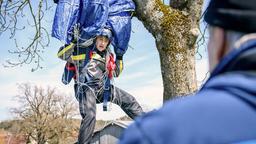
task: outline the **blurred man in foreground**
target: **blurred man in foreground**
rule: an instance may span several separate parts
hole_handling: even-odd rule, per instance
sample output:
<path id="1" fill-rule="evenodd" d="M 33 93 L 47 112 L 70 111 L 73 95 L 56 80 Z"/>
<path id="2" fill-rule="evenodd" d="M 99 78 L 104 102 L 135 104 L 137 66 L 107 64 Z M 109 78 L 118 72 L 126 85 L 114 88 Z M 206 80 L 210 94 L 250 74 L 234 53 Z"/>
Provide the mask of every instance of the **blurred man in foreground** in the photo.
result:
<path id="1" fill-rule="evenodd" d="M 147 143 L 154 144 L 200 144 L 243 143 L 256 143 L 256 0 L 211 0 L 206 12 L 204 19 L 210 25 L 209 32 L 210 36 L 208 46 L 209 63 L 211 75 L 208 80 L 198 93 L 180 100 L 178 99 L 167 102 L 160 110 L 149 113 L 137 119 L 125 132 L 121 138 L 120 143 L 123 144 Z"/>

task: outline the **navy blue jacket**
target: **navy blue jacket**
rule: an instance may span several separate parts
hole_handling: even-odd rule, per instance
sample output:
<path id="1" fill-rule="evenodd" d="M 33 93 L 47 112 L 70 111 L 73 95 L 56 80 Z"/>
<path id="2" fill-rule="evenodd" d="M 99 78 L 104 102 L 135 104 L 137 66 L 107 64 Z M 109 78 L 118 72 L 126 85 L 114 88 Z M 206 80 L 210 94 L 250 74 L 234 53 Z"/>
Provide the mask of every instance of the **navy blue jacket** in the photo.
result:
<path id="1" fill-rule="evenodd" d="M 242 46 L 226 56 L 215 69 L 209 79 L 197 94 L 179 99 L 172 100 L 164 104 L 162 108 L 156 111 L 151 112 L 135 120 L 135 123 L 129 126 L 121 138 L 120 144 L 135 144 L 139 143 L 146 144 L 223 144 L 232 143 L 247 144 L 256 143 L 256 39 L 245 42 Z"/>

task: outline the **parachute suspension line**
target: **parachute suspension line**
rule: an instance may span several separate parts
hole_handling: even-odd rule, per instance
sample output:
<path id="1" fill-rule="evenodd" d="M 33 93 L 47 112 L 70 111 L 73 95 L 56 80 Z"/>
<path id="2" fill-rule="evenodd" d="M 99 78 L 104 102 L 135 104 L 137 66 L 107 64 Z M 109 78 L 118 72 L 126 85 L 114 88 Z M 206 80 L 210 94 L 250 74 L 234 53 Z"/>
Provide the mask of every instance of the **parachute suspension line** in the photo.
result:
<path id="1" fill-rule="evenodd" d="M 93 97 L 94 96 L 96 100 L 98 100 L 97 95 L 94 89 L 90 86 L 88 85 L 90 84 L 84 83 L 80 83 L 79 86 L 79 90 L 78 92 L 80 93 L 84 93 L 84 90 L 82 89 L 80 89 L 82 86 L 87 86 L 85 87 L 89 89 L 87 90 L 89 90 L 93 93 Z"/>
<path id="2" fill-rule="evenodd" d="M 115 88 L 116 89 L 115 85 L 116 85 L 114 78 L 112 79 L 113 91 L 113 98 L 111 102 L 114 103 L 112 102 L 116 101 L 116 104 L 119 106 L 123 105 L 122 104 L 120 97 L 119 100 L 116 95 L 117 95 L 116 92 Z"/>
<path id="3" fill-rule="evenodd" d="M 109 112 L 110 111 L 112 110 L 113 102 L 115 101 L 116 97 L 115 84 L 114 78 L 111 79 L 111 80 L 113 88 L 112 90 L 113 90 L 111 95 L 113 96 L 110 98 L 109 108 Z M 118 102 L 117 103 L 118 105 Z"/>
<path id="4" fill-rule="evenodd" d="M 94 96 L 96 100 L 100 101 L 97 96 L 104 91 L 104 83 L 107 79 L 107 72 L 104 72 L 103 76 L 98 80 L 83 82 L 78 81 L 78 83 L 77 81 L 79 87 L 77 95 L 79 93 L 84 93 L 83 89 L 80 89 L 81 86 L 86 86 L 88 89 L 89 90 L 93 93 L 93 97 Z M 98 90 L 96 90 L 91 86 L 94 85 L 100 86 L 100 89 Z"/>
<path id="5" fill-rule="evenodd" d="M 76 46 L 75 48 L 77 49 L 77 54 L 80 54 L 79 49 L 80 51 L 78 41 L 80 38 L 79 34 L 80 28 L 79 30 L 80 25 L 79 24 L 75 24 L 77 25 L 74 25 L 73 32 L 74 37 L 75 41 L 74 39 Z M 79 67 L 80 61 L 78 61 L 76 65 L 77 69 L 77 75 L 76 73 L 77 77 L 77 78 L 79 82 L 80 74 L 80 65 Z"/>

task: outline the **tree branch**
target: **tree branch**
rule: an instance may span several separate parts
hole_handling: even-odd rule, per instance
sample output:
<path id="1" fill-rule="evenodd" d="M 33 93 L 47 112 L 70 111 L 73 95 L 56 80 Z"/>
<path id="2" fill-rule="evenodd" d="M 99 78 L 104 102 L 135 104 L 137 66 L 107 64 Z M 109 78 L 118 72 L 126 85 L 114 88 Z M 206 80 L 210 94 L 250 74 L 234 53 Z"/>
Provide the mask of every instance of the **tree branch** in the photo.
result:
<path id="1" fill-rule="evenodd" d="M 50 41 L 49 34 L 46 29 L 42 24 L 45 13 L 43 10 L 50 10 L 49 4 L 48 4 L 47 0 L 38 0 L 37 5 L 33 4 L 31 0 L 14 0 L 11 2 L 7 0 L 2 0 L 0 4 L 0 11 L 1 9 L 0 20 L 2 21 L 0 24 L 0 35 L 8 30 L 11 30 L 10 37 L 12 40 L 15 36 L 18 30 L 24 30 L 25 26 L 20 28 L 17 26 L 20 26 L 26 17 L 29 23 L 31 22 L 34 23 L 29 25 L 28 29 L 34 29 L 34 35 L 26 46 L 22 46 L 20 44 L 17 39 L 13 39 L 16 44 L 16 48 L 13 50 L 8 50 L 8 52 L 17 56 L 17 60 L 6 60 L 5 67 L 10 67 L 21 66 L 24 64 L 30 64 L 34 61 L 34 66 L 31 71 L 34 71 L 40 68 L 42 68 L 41 63 L 42 59 L 41 55 L 44 51 L 45 47 L 48 46 Z M 25 16 L 24 11 L 27 11 Z"/>

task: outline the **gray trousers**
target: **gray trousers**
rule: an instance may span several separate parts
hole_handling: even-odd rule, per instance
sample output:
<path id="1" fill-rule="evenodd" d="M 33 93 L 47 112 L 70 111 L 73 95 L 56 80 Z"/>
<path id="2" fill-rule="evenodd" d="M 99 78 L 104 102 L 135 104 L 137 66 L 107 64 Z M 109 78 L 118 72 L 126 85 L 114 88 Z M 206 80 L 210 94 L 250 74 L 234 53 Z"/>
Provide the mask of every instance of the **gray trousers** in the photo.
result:
<path id="1" fill-rule="evenodd" d="M 96 119 L 96 103 L 102 103 L 103 101 L 103 92 L 95 96 L 95 95 L 92 90 L 85 86 L 79 86 L 75 83 L 75 89 L 76 97 L 79 102 L 79 107 L 80 113 L 82 117 L 79 134 L 78 139 L 78 143 L 81 144 L 86 144 L 90 142 L 95 127 Z M 139 116 L 144 113 L 141 107 L 133 96 L 123 90 L 113 86 L 111 86 L 111 96 L 109 100 L 107 100 L 120 106 L 123 111 L 131 118 L 133 119 L 138 116 Z"/>

